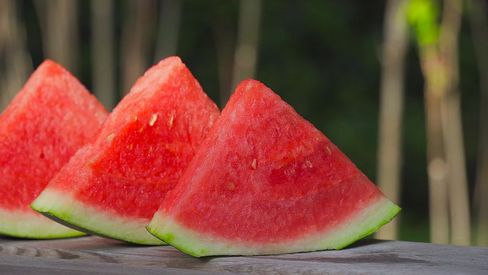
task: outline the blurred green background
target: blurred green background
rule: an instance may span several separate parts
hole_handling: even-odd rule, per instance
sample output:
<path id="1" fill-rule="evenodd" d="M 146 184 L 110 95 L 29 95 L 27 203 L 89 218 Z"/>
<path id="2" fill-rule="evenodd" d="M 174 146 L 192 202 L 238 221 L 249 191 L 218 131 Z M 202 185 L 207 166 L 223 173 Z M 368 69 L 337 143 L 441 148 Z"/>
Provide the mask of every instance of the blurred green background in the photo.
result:
<path id="1" fill-rule="evenodd" d="M 46 58 L 52 58 L 64 65 L 91 90 L 97 90 L 96 81 L 107 76 L 112 83 L 96 91 L 109 99 L 103 103 L 110 107 L 127 92 L 128 83 L 134 82 L 136 76 L 165 56 L 175 54 L 180 56 L 194 74 L 210 97 L 222 107 L 233 88 L 233 72 L 235 68 L 235 55 L 244 27 L 240 24 L 256 24 L 250 36 L 255 37 L 256 57 L 254 78 L 264 82 L 322 131 L 356 163 L 372 180 L 376 180 L 379 123 L 382 46 L 384 39 L 386 1 L 282 1 L 274 0 L 252 1 L 247 21 L 243 21 L 244 1 L 221 0 L 203 1 L 193 0 L 173 1 L 113 1 L 25 0 L 17 1 L 1 0 L 2 21 L 12 21 L 1 29 L 0 62 L 1 95 L 3 107 L 21 86 L 30 72 Z M 424 82 L 418 49 L 414 36 L 410 31 L 405 59 L 405 92 L 403 117 L 401 123 L 402 135 L 401 196 L 398 202 L 403 209 L 400 219 L 399 240 L 429 241 L 429 203 L 426 146 L 426 132 L 424 94 Z M 466 2 L 462 2 L 463 9 L 458 39 L 459 82 L 469 198 L 472 203 L 477 168 L 480 122 L 480 77 Z M 6 80 L 18 60 L 24 60 L 24 69 L 17 74 L 19 84 L 6 87 Z M 108 60 L 102 69 L 94 73 L 97 58 Z M 23 50 L 24 57 L 10 62 L 13 52 Z M 9 39 L 18 41 L 16 49 L 8 48 Z M 476 222 L 474 207 L 470 204 L 473 226 Z M 109 33 L 95 35 L 96 28 Z M 440 8 L 444 2 L 436 1 Z M 48 40 L 58 39 L 50 45 Z M 242 78 L 252 77 L 244 74 Z"/>

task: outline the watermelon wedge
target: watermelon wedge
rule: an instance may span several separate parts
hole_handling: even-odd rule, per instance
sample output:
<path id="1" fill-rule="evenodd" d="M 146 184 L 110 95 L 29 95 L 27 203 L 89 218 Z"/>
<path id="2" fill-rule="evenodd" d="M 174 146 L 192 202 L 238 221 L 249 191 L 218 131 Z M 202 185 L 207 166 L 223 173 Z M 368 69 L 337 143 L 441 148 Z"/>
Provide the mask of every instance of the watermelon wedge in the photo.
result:
<path id="1" fill-rule="evenodd" d="M 107 116 L 107 112 L 97 100 L 79 82 L 74 76 L 53 61 L 47 60 L 38 67 L 28 80 L 25 85 L 0 116 L 0 234 L 17 237 L 34 238 L 56 238 L 78 236 L 84 234 L 58 224 L 33 211 L 29 206 L 56 173 L 80 147 L 94 139 Z"/>
<path id="2" fill-rule="evenodd" d="M 254 255 L 299 252 L 329 249 L 339 249 L 373 232 L 393 218 L 401 209 L 386 198 L 376 186 L 325 136 L 311 124 L 301 117 L 277 95 L 259 81 L 249 80 L 241 83 L 225 108 L 222 114 L 197 153 L 175 189 L 169 192 L 147 229 L 154 235 L 184 252 L 197 257 L 212 255 Z"/>
<path id="3" fill-rule="evenodd" d="M 112 112 L 96 141 L 79 152 L 50 183 L 32 205 L 34 209 L 56 220 L 80 230 L 133 243 L 154 245 L 163 243 L 149 233 L 144 229 L 164 198 L 166 193 L 175 186 L 183 171 L 193 157 L 196 150 L 219 115 L 219 110 L 203 91 L 196 79 L 178 57 L 170 57 L 149 69 L 135 84 L 129 93 Z"/>

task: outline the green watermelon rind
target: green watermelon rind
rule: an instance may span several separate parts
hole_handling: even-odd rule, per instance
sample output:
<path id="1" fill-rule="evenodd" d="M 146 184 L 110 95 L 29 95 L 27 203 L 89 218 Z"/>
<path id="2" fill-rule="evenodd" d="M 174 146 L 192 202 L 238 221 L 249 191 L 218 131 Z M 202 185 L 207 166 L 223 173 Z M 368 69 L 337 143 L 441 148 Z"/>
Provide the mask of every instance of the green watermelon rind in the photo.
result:
<path id="1" fill-rule="evenodd" d="M 197 232 L 182 225 L 170 217 L 166 217 L 158 211 L 151 222 L 146 228 L 150 233 L 181 251 L 189 255 L 196 257 L 201 257 L 215 255 L 265 255 L 312 251 L 334 249 L 339 250 L 375 232 L 382 226 L 390 221 L 398 214 L 401 208 L 385 198 L 380 198 L 357 214 L 350 218 L 348 223 L 339 225 L 322 233 L 279 243 L 267 244 L 261 244 L 255 243 L 251 244 L 242 242 L 238 243 Z"/>
<path id="2" fill-rule="evenodd" d="M 75 229 L 91 234 L 97 235 L 135 244 L 146 245 L 165 245 L 165 243 L 148 233 L 144 228 L 148 221 L 143 219 L 136 220 L 133 218 L 124 218 L 114 213 L 109 213 L 100 209 L 96 209 L 92 206 L 83 203 L 77 200 L 68 192 L 56 190 L 52 188 L 47 188 L 41 194 L 31 205 L 32 209 L 57 222 Z M 84 227 L 87 225 L 91 225 L 89 231 Z"/>
<path id="3" fill-rule="evenodd" d="M 1 235 L 19 238 L 36 239 L 51 239 L 68 238 L 84 236 L 85 233 L 63 226 L 48 219 L 28 209 L 25 211 L 18 211 L 20 210 L 13 211 L 2 209 L 0 209 L 0 235 Z"/>

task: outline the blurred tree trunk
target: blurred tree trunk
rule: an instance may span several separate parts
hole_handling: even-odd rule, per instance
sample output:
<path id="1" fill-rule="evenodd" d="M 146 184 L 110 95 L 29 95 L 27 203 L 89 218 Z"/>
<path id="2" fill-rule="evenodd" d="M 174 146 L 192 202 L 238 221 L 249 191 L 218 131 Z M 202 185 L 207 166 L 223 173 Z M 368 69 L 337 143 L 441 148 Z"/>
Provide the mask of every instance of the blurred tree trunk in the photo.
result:
<path id="1" fill-rule="evenodd" d="M 232 82 L 232 86 L 228 88 L 230 92 L 241 80 L 254 77 L 256 68 L 260 24 L 261 16 L 261 0 L 240 0 L 237 42 L 234 57 Z M 225 99 L 226 100 L 230 94 L 229 93 Z"/>
<path id="2" fill-rule="evenodd" d="M 470 236 L 470 223 L 463 141 L 459 91 L 458 90 L 458 48 L 457 43 L 461 19 L 461 0 L 444 0 L 443 5 L 442 24 L 437 29 L 437 10 L 433 1 L 423 0 L 412 1 L 410 19 L 416 23 L 417 39 L 419 44 L 421 59 L 421 64 L 426 83 L 425 93 L 426 101 L 428 144 L 428 166 L 430 190 L 431 222 L 431 238 L 433 242 L 444 243 L 449 242 L 449 227 L 451 230 L 451 241 L 456 244 L 461 245 L 469 244 Z M 448 213 L 450 214 L 450 228 L 448 224 L 449 218 Z"/>
<path id="3" fill-rule="evenodd" d="M 79 52 L 77 6 L 79 1 L 73 0 L 44 0 L 46 1 L 36 0 L 35 2 L 41 22 L 42 37 L 45 57 L 52 59 L 61 64 L 73 73 L 77 73 L 77 62 Z"/>
<path id="4" fill-rule="evenodd" d="M 122 89 L 124 93 L 128 93 L 130 88 L 135 81 L 147 68 L 152 55 L 150 53 L 153 30 L 157 13 L 156 5 L 156 1 L 152 0 L 145 0 L 141 1 L 127 1 L 125 7 L 124 19 L 122 29 L 121 47 L 122 73 Z"/>
<path id="5" fill-rule="evenodd" d="M 478 223 L 476 244 L 480 246 L 488 246 L 488 50 L 488 17 L 487 19 L 488 6 L 484 0 L 472 0 L 468 1 L 469 7 L 469 17 L 471 25 L 472 36 L 474 45 L 479 74 L 481 95 L 480 106 L 478 160 L 476 180 L 474 196 L 475 198 L 475 206 L 477 210 L 477 225 Z"/>
<path id="6" fill-rule="evenodd" d="M 402 121 L 404 102 L 404 61 L 407 48 L 408 36 L 406 13 L 406 9 L 408 0 L 389 0 L 386 5 L 384 27 L 384 42 L 382 51 L 382 74 L 380 108 L 379 134 L 378 151 L 378 176 L 377 181 L 380 187 L 391 200 L 398 203 L 400 199 L 400 185 L 402 130 Z M 377 234 L 377 238 L 384 239 L 396 239 L 398 232 L 398 218 L 386 225 Z"/>
<path id="7" fill-rule="evenodd" d="M 32 69 L 32 63 L 26 47 L 26 36 L 23 24 L 21 24 L 16 11 L 16 5 L 19 3 L 14 0 L 0 0 L 0 113 L 4 109 L 26 81 Z"/>
<path id="8" fill-rule="evenodd" d="M 220 105 L 223 109 L 230 95 L 232 87 L 232 73 L 234 49 L 234 42 L 235 38 L 234 33 L 235 32 L 231 27 L 232 25 L 225 22 L 223 14 L 218 14 L 214 20 L 217 20 L 214 24 L 214 30 L 216 42 L 218 74 L 219 84 L 219 95 Z"/>
<path id="9" fill-rule="evenodd" d="M 114 39 L 114 20 L 113 15 L 114 5 L 113 0 L 91 0 L 91 7 L 92 45 L 92 68 L 93 90 L 94 93 L 109 111 L 114 107 L 116 101 L 115 96 L 115 88 Z"/>
<path id="10" fill-rule="evenodd" d="M 155 54 L 155 58 L 154 58 L 156 62 L 163 58 L 168 56 L 175 55 L 177 49 L 180 25 L 181 10 L 182 6 L 181 0 L 163 0 L 160 11 L 158 31 L 157 42 Z"/>
<path id="11" fill-rule="evenodd" d="M 445 143 L 445 149 L 448 166 L 449 206 L 451 226 L 451 243 L 458 245 L 470 245 L 470 216 L 466 170 L 460 101 L 460 93 L 458 89 L 458 81 L 459 77 L 458 66 L 458 39 L 461 22 L 462 4 L 462 0 L 445 0 L 439 42 L 439 50 L 443 63 L 446 81 L 445 90 L 445 97 L 442 103 L 443 121 L 443 131 Z"/>
<path id="12" fill-rule="evenodd" d="M 433 46 L 421 46 L 421 65 L 423 73 L 425 77 L 425 100 L 427 136 L 427 152 L 428 164 L 429 192 L 430 224 L 430 230 L 431 242 L 436 243 L 449 243 L 449 238 L 447 179 L 447 166 L 444 149 L 444 142 L 442 132 L 442 127 L 441 106 L 444 90 L 440 81 L 443 76 L 440 72 L 444 69 L 438 56 L 437 51 Z"/>

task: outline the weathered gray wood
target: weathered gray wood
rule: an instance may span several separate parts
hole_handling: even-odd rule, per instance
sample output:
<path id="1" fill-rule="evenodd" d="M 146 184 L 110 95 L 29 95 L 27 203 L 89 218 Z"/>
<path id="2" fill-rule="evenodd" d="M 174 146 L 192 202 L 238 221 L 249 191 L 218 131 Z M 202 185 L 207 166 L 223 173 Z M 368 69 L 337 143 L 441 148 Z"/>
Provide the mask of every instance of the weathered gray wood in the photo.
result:
<path id="1" fill-rule="evenodd" d="M 200 259 L 190 257 L 169 246 L 157 247 L 135 246 L 97 237 L 85 237 L 73 239 L 41 241 L 0 238 L 0 273 L 19 274 L 43 273 L 56 274 L 87 274 L 132 274 L 141 273 L 145 274 L 162 273 L 183 273 L 188 274 L 209 272 L 213 273 L 244 272 L 261 274 L 276 273 L 294 273 L 299 272 L 323 274 L 324 273 L 358 273 L 417 274 L 421 273 L 436 274 L 457 273 L 488 274 L 488 248 L 466 247 L 395 241 L 364 240 L 349 248 L 339 251 L 326 251 L 268 256 L 242 257 L 211 257 Z"/>
<path id="2" fill-rule="evenodd" d="M 35 274 L 48 274 L 61 275 L 68 274 L 72 275 L 91 274 L 120 274 L 124 275 L 135 274 L 161 274 L 163 270 L 159 267 L 141 267 L 107 263 L 96 263 L 76 262 L 57 259 L 31 258 L 27 260 L 23 257 L 9 256 L 0 256 L 0 274 L 18 275 Z M 166 268 L 164 270 L 164 274 L 211 274 L 208 272 L 198 271 L 194 271 L 186 269 Z"/>

